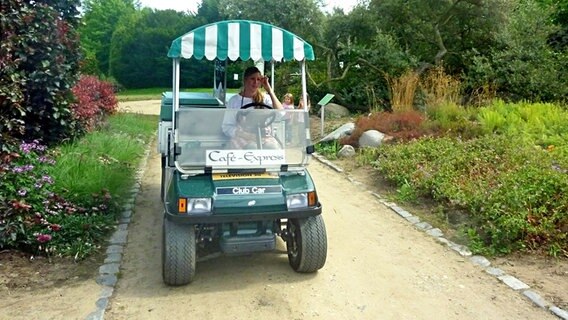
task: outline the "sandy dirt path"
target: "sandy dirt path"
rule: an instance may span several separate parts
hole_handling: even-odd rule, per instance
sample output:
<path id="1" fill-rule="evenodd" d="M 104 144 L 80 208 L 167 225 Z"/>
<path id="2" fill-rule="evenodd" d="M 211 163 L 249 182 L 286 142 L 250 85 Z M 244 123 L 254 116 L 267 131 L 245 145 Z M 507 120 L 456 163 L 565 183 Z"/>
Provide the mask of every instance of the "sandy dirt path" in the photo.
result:
<path id="1" fill-rule="evenodd" d="M 117 287 L 104 319 L 164 319 L 168 318 L 241 319 L 281 318 L 288 319 L 551 319 L 555 318 L 477 267 L 408 224 L 347 179 L 316 161 L 311 162 L 310 171 L 317 185 L 328 235 L 328 259 L 325 267 L 315 274 L 297 274 L 289 267 L 283 243 L 279 243 L 278 252 L 234 257 L 218 257 L 198 263 L 196 279 L 192 284 L 180 287 L 166 287 L 161 280 L 161 236 L 162 210 L 159 198 L 160 182 L 160 157 L 152 151 L 137 200 Z M 158 107 L 149 106 L 145 112 L 150 113 Z"/>

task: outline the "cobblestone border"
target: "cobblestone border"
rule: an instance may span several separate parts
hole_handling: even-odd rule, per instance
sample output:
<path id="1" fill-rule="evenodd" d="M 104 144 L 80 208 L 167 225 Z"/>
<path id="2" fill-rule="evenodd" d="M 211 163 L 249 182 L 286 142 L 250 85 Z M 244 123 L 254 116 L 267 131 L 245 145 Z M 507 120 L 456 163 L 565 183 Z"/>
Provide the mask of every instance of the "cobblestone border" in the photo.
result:
<path id="1" fill-rule="evenodd" d="M 86 320 L 103 320 L 106 308 L 108 307 L 109 301 L 113 294 L 118 280 L 124 249 L 127 243 L 128 233 L 128 229 L 133 211 L 136 198 L 140 190 L 141 182 L 149 159 L 152 143 L 150 143 L 136 172 L 135 181 L 134 185 L 130 190 L 130 196 L 123 206 L 123 210 L 119 218 L 116 229 L 109 239 L 106 251 L 106 257 L 103 263 L 99 268 L 99 274 L 95 281 L 101 286 L 101 290 L 99 297 L 95 303 L 95 310 L 86 317 Z"/>
<path id="2" fill-rule="evenodd" d="M 439 229 L 434 227 L 427 222 L 421 221 L 419 217 L 414 215 L 400 207 L 396 203 L 387 201 L 384 197 L 374 192 L 364 188 L 369 193 L 374 196 L 377 200 L 412 225 L 432 237 L 438 242 L 446 246 L 461 256 L 469 259 L 471 263 L 482 268 L 487 273 L 493 276 L 515 291 L 527 298 L 537 306 L 552 313 L 561 319 L 568 320 L 568 311 L 554 305 L 543 298 L 540 294 L 533 290 L 526 284 L 514 276 L 506 274 L 503 270 L 491 266 L 490 261 L 483 256 L 473 255 L 469 248 L 466 246 L 455 243 L 445 238 L 443 232 Z M 320 162 L 330 167 L 341 174 L 345 171 L 321 155 L 315 153 L 311 155 Z M 363 186 L 365 185 L 347 174 L 347 179 L 352 183 L 358 186 Z"/>

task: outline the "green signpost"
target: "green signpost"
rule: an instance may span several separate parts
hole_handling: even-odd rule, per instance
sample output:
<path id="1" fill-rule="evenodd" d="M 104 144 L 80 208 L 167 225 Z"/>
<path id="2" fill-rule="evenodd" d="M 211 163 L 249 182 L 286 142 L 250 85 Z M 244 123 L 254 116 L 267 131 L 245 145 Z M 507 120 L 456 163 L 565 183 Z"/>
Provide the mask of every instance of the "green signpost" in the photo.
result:
<path id="1" fill-rule="evenodd" d="M 320 106 L 321 118 L 321 135 L 323 138 L 324 134 L 324 129 L 325 105 L 327 105 L 331 100 L 334 96 L 334 94 L 327 94 L 316 104 Z"/>
<path id="2" fill-rule="evenodd" d="M 321 106 L 324 106 L 329 103 L 334 96 L 333 94 L 326 94 L 317 104 Z"/>

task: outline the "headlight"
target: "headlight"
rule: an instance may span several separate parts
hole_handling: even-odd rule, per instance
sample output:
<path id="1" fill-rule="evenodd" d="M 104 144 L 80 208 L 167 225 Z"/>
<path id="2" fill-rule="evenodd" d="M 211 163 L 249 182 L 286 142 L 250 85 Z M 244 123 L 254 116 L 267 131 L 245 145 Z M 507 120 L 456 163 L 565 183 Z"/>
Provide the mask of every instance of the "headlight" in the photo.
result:
<path id="1" fill-rule="evenodd" d="M 195 214 L 198 213 L 207 213 L 211 212 L 211 206 L 212 198 L 178 198 L 178 212 L 181 213 Z"/>
<path id="2" fill-rule="evenodd" d="M 316 206 L 317 202 L 317 195 L 315 191 L 310 191 L 312 192 L 293 194 L 287 195 L 287 205 L 288 209 L 303 208 Z"/>
<path id="3" fill-rule="evenodd" d="M 308 205 L 308 197 L 307 193 L 298 193 L 300 194 L 295 194 L 287 195 L 287 205 L 288 209 L 303 208 L 307 207 Z"/>

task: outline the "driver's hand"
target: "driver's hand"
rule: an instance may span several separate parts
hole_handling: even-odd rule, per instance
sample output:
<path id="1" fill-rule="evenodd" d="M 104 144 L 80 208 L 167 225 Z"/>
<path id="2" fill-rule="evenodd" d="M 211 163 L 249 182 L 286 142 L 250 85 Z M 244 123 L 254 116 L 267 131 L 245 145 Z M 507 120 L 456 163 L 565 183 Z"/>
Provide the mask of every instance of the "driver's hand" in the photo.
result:
<path id="1" fill-rule="evenodd" d="M 261 83 L 264 89 L 268 92 L 270 92 L 271 89 L 269 81 L 269 77 L 268 76 L 264 76 Z"/>

